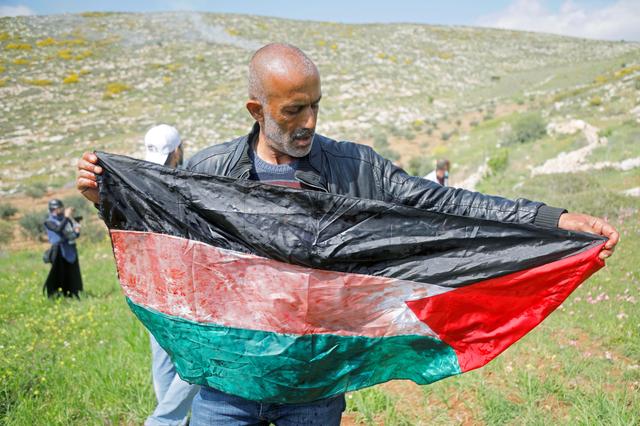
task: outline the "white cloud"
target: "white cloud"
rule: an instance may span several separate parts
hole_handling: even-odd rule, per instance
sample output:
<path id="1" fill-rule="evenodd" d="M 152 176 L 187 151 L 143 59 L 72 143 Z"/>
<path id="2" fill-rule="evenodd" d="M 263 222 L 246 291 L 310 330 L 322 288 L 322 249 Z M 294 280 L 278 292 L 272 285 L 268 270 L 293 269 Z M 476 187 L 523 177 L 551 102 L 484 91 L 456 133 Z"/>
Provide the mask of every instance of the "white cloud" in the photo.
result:
<path id="1" fill-rule="evenodd" d="M 14 6 L 0 6 L 0 17 L 11 16 L 23 16 L 34 15 L 35 13 L 33 10 L 26 6 L 22 5 L 18 5 Z"/>
<path id="2" fill-rule="evenodd" d="M 553 11 L 548 8 L 543 0 L 516 0 L 505 9 L 497 13 L 484 16 L 478 19 L 477 24 L 482 26 L 520 30 L 553 33 L 593 39 L 624 40 L 640 41 L 640 0 L 619 0 L 607 6 L 589 8 L 585 6 L 578 5 L 570 0 L 565 0 L 558 11 Z"/>

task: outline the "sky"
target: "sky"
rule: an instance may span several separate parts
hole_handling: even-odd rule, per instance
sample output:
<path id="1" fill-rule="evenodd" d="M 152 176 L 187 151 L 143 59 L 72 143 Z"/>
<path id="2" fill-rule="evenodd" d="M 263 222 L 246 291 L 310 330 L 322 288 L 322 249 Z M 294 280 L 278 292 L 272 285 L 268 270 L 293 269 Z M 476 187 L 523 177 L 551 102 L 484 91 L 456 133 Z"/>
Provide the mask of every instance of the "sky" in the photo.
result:
<path id="1" fill-rule="evenodd" d="M 103 0 L 64 1 L 54 0 L 0 0 L 0 16 L 43 15 L 92 11 L 152 12 L 163 11 L 195 11 L 260 15 L 306 20 L 328 21 L 347 23 L 377 23 L 404 22 L 446 25 L 480 26 L 544 32 L 596 39 L 640 41 L 640 0 L 467 0 L 453 1 L 431 0 L 318 0 L 314 2 L 283 0 L 150 0 L 140 1 L 112 0 L 107 2 Z"/>

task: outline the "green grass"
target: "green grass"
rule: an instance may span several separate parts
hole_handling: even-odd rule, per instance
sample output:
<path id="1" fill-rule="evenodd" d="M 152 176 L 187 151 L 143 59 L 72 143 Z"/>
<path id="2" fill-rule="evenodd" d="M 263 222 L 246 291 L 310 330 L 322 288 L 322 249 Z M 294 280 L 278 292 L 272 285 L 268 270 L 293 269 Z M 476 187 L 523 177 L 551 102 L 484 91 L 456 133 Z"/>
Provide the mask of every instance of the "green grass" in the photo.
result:
<path id="1" fill-rule="evenodd" d="M 607 134 L 608 144 L 596 149 L 591 153 L 590 160 L 594 162 L 603 161 L 619 162 L 631 158 L 640 157 L 640 125 L 635 121 L 630 120 L 617 125 L 612 125 L 604 130 Z"/>
<path id="2" fill-rule="evenodd" d="M 48 301 L 42 294 L 42 285 L 49 268 L 40 261 L 40 251 L 27 251 L 12 253 L 0 260 L 0 302 L 3 307 L 0 316 L 0 422 L 7 425 L 58 424 L 140 424 L 153 408 L 154 396 L 151 384 L 147 333 L 129 310 L 117 283 L 109 244 L 104 242 L 94 246 L 80 245 L 80 261 L 86 290 L 81 301 L 60 299 Z"/>

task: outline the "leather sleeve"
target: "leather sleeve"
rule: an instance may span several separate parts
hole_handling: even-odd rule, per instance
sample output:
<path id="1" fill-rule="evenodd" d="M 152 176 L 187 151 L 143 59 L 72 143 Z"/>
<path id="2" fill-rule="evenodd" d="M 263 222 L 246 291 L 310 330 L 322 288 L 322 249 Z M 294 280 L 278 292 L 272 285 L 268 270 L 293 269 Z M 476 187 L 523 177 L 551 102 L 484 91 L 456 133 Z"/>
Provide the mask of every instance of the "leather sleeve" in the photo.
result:
<path id="1" fill-rule="evenodd" d="M 479 218 L 503 222 L 522 223 L 532 224 L 543 227 L 557 227 L 559 216 L 567 210 L 547 206 L 543 203 L 531 201 L 523 198 L 512 200 L 497 196 L 492 196 L 453 187 L 444 187 L 434 182 L 419 177 L 411 176 L 387 160 L 374 153 L 378 158 L 374 160 L 378 165 L 380 190 L 385 193 L 386 198 L 401 204 L 449 214 Z"/>

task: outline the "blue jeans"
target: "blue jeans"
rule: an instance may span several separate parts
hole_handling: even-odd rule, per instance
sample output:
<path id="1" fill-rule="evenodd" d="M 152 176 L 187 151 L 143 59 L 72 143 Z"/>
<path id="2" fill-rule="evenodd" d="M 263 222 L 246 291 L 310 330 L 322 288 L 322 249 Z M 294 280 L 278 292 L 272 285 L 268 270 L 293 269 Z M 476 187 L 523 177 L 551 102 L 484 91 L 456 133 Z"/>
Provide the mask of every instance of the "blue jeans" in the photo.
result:
<path id="1" fill-rule="evenodd" d="M 147 418 L 144 426 L 182 426 L 187 424 L 188 418 L 188 413 L 191 407 L 193 398 L 199 390 L 199 386 L 190 384 L 182 380 L 176 372 L 173 364 L 169 356 L 158 343 L 154 337 L 150 334 L 151 349 L 152 355 L 152 371 L 154 388 L 158 403 L 152 415 Z"/>
<path id="2" fill-rule="evenodd" d="M 211 426 L 220 425 L 231 426 L 268 425 L 272 423 L 278 426 L 304 426 L 308 425 L 329 426 L 340 425 L 341 415 L 345 408 L 345 399 L 343 394 L 330 398 L 303 404 L 265 404 L 230 395 L 208 387 L 202 387 L 199 394 L 194 398 L 190 426 Z"/>

